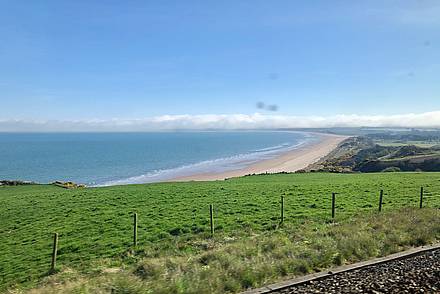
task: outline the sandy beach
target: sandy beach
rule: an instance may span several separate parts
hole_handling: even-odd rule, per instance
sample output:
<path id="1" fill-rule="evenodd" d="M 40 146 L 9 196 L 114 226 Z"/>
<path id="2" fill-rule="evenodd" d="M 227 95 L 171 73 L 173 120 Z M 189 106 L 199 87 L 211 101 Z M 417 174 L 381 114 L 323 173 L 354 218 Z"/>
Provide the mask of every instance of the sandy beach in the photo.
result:
<path id="1" fill-rule="evenodd" d="M 200 174 L 176 178 L 175 178 L 170 181 L 199 181 L 222 180 L 228 178 L 237 177 L 252 174 L 270 173 L 289 172 L 294 172 L 298 170 L 303 169 L 311 164 L 316 162 L 336 148 L 341 142 L 348 138 L 348 136 L 342 136 L 338 135 L 315 133 L 319 137 L 319 141 L 303 145 L 297 149 L 283 153 L 276 157 L 271 159 L 263 160 L 242 169 L 218 173 L 210 173 Z"/>

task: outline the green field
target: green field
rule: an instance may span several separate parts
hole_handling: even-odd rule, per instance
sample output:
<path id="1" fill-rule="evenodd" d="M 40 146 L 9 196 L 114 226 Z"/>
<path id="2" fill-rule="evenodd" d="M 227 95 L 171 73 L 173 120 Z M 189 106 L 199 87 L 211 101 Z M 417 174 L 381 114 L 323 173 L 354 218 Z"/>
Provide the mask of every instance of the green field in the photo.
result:
<path id="1" fill-rule="evenodd" d="M 387 146 L 385 147 L 392 146 L 390 147 L 404 146 L 413 145 L 419 147 L 426 148 L 430 148 L 434 146 L 440 145 L 440 141 L 402 141 L 384 140 L 374 140 L 375 143 L 381 146 Z"/>
<path id="2" fill-rule="evenodd" d="M 224 181 L 206 182 L 166 183 L 66 190 L 52 186 L 34 186 L 0 187 L 0 290 L 17 287 L 34 287 L 38 281 L 48 281 L 47 272 L 49 268 L 53 232 L 59 232 L 59 246 L 58 265 L 63 275 L 73 270 L 75 277 L 89 276 L 93 278 L 105 267 L 136 268 L 146 259 L 154 258 L 156 262 L 166 257 L 198 256 L 212 249 L 216 249 L 243 238 L 243 245 L 256 236 L 264 236 L 285 231 L 283 238 L 296 230 L 310 233 L 321 228 L 334 229 L 331 219 L 331 193 L 337 191 L 336 222 L 347 226 L 352 220 L 364 216 L 373 222 L 377 209 L 380 188 L 384 190 L 383 215 L 404 207 L 418 207 L 420 186 L 425 187 L 424 205 L 429 208 L 440 208 L 440 173 L 328 174 L 317 174 L 313 173 L 251 176 Z M 130 250 L 132 242 L 132 218 L 134 211 L 139 215 L 138 241 L 139 247 L 133 255 Z M 274 273 L 272 277 L 263 277 L 237 285 L 233 283 L 223 290 L 234 291 L 278 278 Z M 209 240 L 209 203 L 214 205 L 216 236 L 213 240 Z M 285 196 L 285 222 L 283 228 L 279 228 L 280 196 Z M 189 285 L 173 280 L 176 291 L 187 292 Z M 364 259 L 394 250 L 382 251 L 365 255 Z M 161 280 L 149 272 L 145 281 Z M 438 209 L 426 210 L 428 214 L 436 216 Z M 118 291 L 122 293 L 138 293 L 135 287 L 130 291 Z M 346 259 L 350 261 L 363 258 L 352 258 L 347 254 Z M 287 270 L 286 275 L 296 272 Z M 380 238 L 388 238 L 385 233 Z"/>

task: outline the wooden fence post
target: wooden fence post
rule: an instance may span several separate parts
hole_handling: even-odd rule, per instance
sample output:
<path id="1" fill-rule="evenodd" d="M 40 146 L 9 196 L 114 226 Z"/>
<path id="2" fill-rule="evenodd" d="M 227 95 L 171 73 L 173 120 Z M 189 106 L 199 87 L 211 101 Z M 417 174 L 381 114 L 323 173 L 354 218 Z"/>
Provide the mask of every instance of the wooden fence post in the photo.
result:
<path id="1" fill-rule="evenodd" d="M 380 191 L 379 204 L 379 212 L 383 211 L 382 210 L 383 196 L 383 190 Z"/>
<path id="2" fill-rule="evenodd" d="M 58 247 L 58 233 L 54 233 L 53 240 L 53 247 L 51 263 L 51 267 L 50 271 L 53 272 L 55 272 L 56 266 L 57 253 Z"/>
<path id="3" fill-rule="evenodd" d="M 137 232 L 138 222 L 138 218 L 137 213 L 134 213 L 133 226 L 133 246 L 136 247 L 137 245 Z"/>
<path id="4" fill-rule="evenodd" d="M 214 237 L 214 219 L 213 208 L 213 204 L 210 204 L 210 223 L 211 237 Z"/>
<path id="5" fill-rule="evenodd" d="M 420 194 L 420 208 L 424 207 L 423 206 L 423 203 L 424 189 L 425 188 L 421 187 Z"/>
<path id="6" fill-rule="evenodd" d="M 333 192 L 332 195 L 332 218 L 335 218 L 335 203 L 336 193 Z"/>
<path id="7" fill-rule="evenodd" d="M 280 202 L 281 206 L 280 208 L 281 210 L 280 216 L 281 218 L 280 223 L 283 223 L 284 221 L 284 196 L 281 196 L 281 204 Z"/>

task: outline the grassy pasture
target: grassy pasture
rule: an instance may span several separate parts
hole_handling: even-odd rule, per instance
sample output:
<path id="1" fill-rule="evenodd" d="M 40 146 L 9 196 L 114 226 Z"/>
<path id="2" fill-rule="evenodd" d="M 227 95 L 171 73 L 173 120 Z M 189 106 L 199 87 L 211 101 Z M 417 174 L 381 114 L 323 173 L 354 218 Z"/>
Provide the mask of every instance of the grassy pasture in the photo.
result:
<path id="1" fill-rule="evenodd" d="M 352 217 L 372 213 L 377 210 L 380 189 L 385 190 L 383 212 L 395 211 L 401 207 L 418 207 L 420 186 L 424 186 L 426 194 L 424 205 L 431 208 L 440 208 L 440 173 L 383 173 L 378 174 L 296 174 L 252 176 L 223 181 L 207 182 L 165 183 L 68 190 L 52 186 L 34 186 L 0 187 L 0 290 L 16 286 L 22 287 L 34 286 L 35 282 L 45 277 L 50 264 L 52 233 L 57 231 L 60 236 L 58 263 L 60 267 L 71 268 L 85 275 L 92 271 L 90 265 L 102 260 L 117 259 L 117 266 L 139 262 L 128 251 L 132 242 L 132 213 L 137 212 L 139 216 L 138 238 L 139 254 L 143 258 L 149 257 L 197 255 L 209 250 L 211 245 L 202 243 L 209 238 L 209 204 L 214 204 L 216 235 L 219 240 L 244 238 L 275 231 L 278 225 L 280 212 L 280 196 L 285 196 L 285 226 L 293 228 L 309 224 L 328 226 L 331 214 L 331 193 L 337 191 L 336 222 L 348 223 Z M 232 292 L 248 285 L 232 286 Z"/>
<path id="2" fill-rule="evenodd" d="M 375 143 L 382 146 L 386 146 L 394 147 L 412 145 L 419 147 L 425 148 L 429 148 L 438 145 L 440 145 L 440 141 L 403 141 L 383 140 L 375 140 Z"/>

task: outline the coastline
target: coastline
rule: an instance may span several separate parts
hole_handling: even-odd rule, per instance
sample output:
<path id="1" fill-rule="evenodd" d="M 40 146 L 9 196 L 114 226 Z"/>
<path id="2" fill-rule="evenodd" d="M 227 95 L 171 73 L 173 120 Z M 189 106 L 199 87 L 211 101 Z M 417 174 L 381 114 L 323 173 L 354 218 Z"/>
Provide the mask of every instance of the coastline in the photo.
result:
<path id="1" fill-rule="evenodd" d="M 94 187 L 149 183 L 154 182 L 172 182 L 195 181 L 206 181 L 221 180 L 253 174 L 271 173 L 290 172 L 294 172 L 306 168 L 319 161 L 334 150 L 344 140 L 351 136 L 345 136 L 315 132 L 300 132 L 310 134 L 313 139 L 300 140 L 297 144 L 283 150 L 283 145 L 278 145 L 274 147 L 259 150 L 255 153 L 250 153 L 251 157 L 236 158 L 230 163 L 227 158 L 219 158 L 225 162 L 216 160 L 215 163 L 221 167 L 220 169 L 204 168 L 204 165 L 210 165 L 210 161 L 202 162 L 167 170 L 166 169 L 156 173 L 108 181 L 101 183 L 89 183 L 87 187 Z M 78 183 L 83 183 L 78 180 L 72 180 Z M 55 180 L 51 180 L 46 183 L 51 183 Z M 233 169 L 225 169 L 230 166 Z M 39 181 L 39 183 L 44 183 L 44 181 Z M 235 161 L 238 163 L 234 166 Z"/>
<path id="2" fill-rule="evenodd" d="M 319 142 L 317 142 L 306 144 L 296 149 L 285 152 L 274 158 L 263 160 L 250 165 L 242 169 L 216 173 L 206 173 L 180 177 L 167 180 L 169 182 L 202 181 L 224 180 L 230 178 L 243 176 L 251 174 L 273 173 L 288 172 L 294 172 L 303 169 L 312 164 L 315 163 L 333 151 L 343 141 L 350 136 L 345 136 L 320 133 L 313 133 L 319 137 Z"/>

